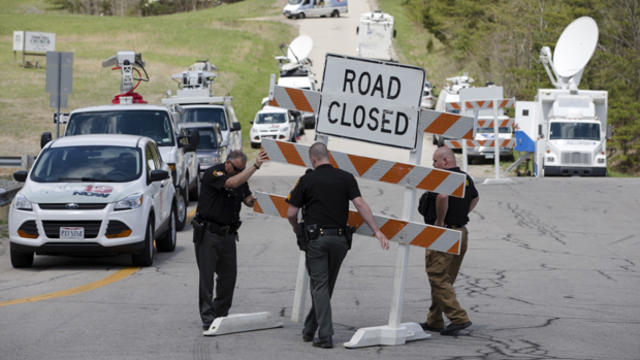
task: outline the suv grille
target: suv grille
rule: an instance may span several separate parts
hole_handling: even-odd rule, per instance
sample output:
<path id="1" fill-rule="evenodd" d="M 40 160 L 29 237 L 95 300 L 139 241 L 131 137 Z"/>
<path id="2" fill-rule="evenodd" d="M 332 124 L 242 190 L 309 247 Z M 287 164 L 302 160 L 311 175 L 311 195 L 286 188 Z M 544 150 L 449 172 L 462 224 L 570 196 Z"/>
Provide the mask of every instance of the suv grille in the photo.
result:
<path id="1" fill-rule="evenodd" d="M 73 220 L 71 221 L 43 221 L 43 225 L 45 233 L 48 238 L 56 239 L 59 238 L 60 227 L 70 226 L 75 227 L 83 227 L 84 229 L 85 238 L 96 238 L 100 229 L 101 224 L 101 220 L 91 221 L 77 221 Z"/>
<path id="2" fill-rule="evenodd" d="M 561 155 L 561 160 L 563 164 L 591 164 L 591 154 L 584 152 L 563 152 Z"/>
<path id="3" fill-rule="evenodd" d="M 103 209 L 108 204 L 104 203 L 72 203 L 59 203 L 41 203 L 37 205 L 41 208 L 39 209 L 48 210 L 96 210 Z M 68 205 L 72 205 L 70 207 Z"/>

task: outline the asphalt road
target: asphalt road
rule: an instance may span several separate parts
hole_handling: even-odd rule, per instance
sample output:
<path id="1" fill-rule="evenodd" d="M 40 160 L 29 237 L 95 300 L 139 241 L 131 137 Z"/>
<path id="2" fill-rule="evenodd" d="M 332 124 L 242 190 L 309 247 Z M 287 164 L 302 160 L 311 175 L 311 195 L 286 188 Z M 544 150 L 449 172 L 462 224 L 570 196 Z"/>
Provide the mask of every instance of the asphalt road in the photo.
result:
<path id="1" fill-rule="evenodd" d="M 399 346 L 321 350 L 301 341 L 301 325 L 290 321 L 299 252 L 286 220 L 243 211 L 238 250 L 239 273 L 232 313 L 270 311 L 285 324 L 283 328 L 203 338 L 197 308 L 197 275 L 190 227 L 180 233 L 175 253 L 157 253 L 153 267 L 143 268 L 110 283 L 111 277 L 123 274 L 130 265 L 130 257 L 80 258 L 37 256 L 33 269 L 17 270 L 10 266 L 7 239 L 0 240 L 0 359 L 299 359 L 304 358 L 379 359 L 640 359 L 640 240 L 637 211 L 640 207 L 640 180 L 611 178 L 513 178 L 511 184 L 483 185 L 481 175 L 472 168 L 482 200 L 471 215 L 469 248 L 456 287 L 461 304 L 467 309 L 474 324 L 457 337 L 440 336 Z M 380 250 L 374 238 L 357 236 L 340 273 L 332 302 L 336 345 L 349 340 L 357 328 L 387 324 L 396 252 L 395 244 L 388 252 Z M 347 36 L 337 42 L 324 33 L 330 31 L 347 34 L 345 28 L 367 8 L 367 2 L 350 0 L 350 18 L 299 20 L 301 32 L 313 35 L 317 50 L 355 54 L 355 46 Z M 402 321 L 423 322 L 430 302 L 428 282 L 424 270 L 423 248 L 411 248 Z M 265 165 L 250 182 L 252 189 L 285 195 L 305 169 L 273 163 Z M 360 180 L 361 191 L 375 212 L 400 218 L 402 207 L 402 187 Z M 408 152 L 332 138 L 328 141 L 331 149 L 401 161 L 408 160 Z M 430 164 L 430 139 L 425 139 L 423 164 Z M 313 142 L 312 130 L 300 141 Z M 37 302 L 43 294 L 57 295 Z M 314 58 L 314 66 L 324 63 Z"/>

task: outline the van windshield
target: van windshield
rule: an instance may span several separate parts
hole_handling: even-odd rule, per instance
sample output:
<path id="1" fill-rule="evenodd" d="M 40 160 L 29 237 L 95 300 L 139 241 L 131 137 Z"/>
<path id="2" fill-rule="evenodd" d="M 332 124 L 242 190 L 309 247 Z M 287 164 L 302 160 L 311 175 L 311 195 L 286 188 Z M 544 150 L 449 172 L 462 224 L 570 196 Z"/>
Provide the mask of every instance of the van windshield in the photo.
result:
<path id="1" fill-rule="evenodd" d="M 218 149 L 218 138 L 215 131 L 212 127 L 199 127 L 197 128 L 186 128 L 187 133 L 191 134 L 195 132 L 199 133 L 199 142 L 196 150 L 213 150 Z"/>
<path id="2" fill-rule="evenodd" d="M 221 131 L 227 131 L 227 123 L 225 113 L 223 108 L 187 108 L 181 115 L 181 122 L 194 122 L 217 123 L 219 126 Z"/>
<path id="3" fill-rule="evenodd" d="M 295 5 L 300 3 L 304 0 L 288 0 L 288 3 L 292 5 Z"/>
<path id="4" fill-rule="evenodd" d="M 174 138 L 170 120 L 167 113 L 163 111 L 147 110 L 111 110 L 109 111 L 102 111 L 78 113 L 74 113 L 69 120 L 66 130 L 65 135 L 100 134 L 124 134 L 146 136 L 154 140 L 158 146 L 170 146 L 174 145 Z"/>
<path id="5" fill-rule="evenodd" d="M 259 113 L 255 122 L 257 124 L 278 124 L 285 123 L 286 121 L 285 114 L 283 113 L 261 113 L 260 115 Z"/>
<path id="6" fill-rule="evenodd" d="M 550 125 L 550 134 L 549 138 L 552 140 L 557 139 L 584 140 L 600 140 L 600 128 L 599 123 L 586 123 L 564 122 L 552 122 Z"/>
<path id="7" fill-rule="evenodd" d="M 56 147 L 46 149 L 38 158 L 31 175 L 32 180 L 38 182 L 129 182 L 139 178 L 142 172 L 141 152 L 137 148 L 118 146 L 70 146 L 68 147 Z"/>

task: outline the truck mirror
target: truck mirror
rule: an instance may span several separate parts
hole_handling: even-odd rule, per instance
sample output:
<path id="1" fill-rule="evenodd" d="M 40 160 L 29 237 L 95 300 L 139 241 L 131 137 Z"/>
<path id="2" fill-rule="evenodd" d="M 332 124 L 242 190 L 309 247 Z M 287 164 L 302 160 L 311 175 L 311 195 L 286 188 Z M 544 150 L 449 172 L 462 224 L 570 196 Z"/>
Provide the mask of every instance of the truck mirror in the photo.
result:
<path id="1" fill-rule="evenodd" d="M 20 170 L 13 173 L 13 179 L 19 182 L 25 182 L 27 177 L 28 172 L 25 170 Z"/>
<path id="2" fill-rule="evenodd" d="M 231 126 L 231 131 L 237 131 L 241 130 L 241 124 L 238 122 L 233 122 Z"/>
<path id="3" fill-rule="evenodd" d="M 42 132 L 40 143 L 41 148 L 43 148 L 46 144 L 52 140 L 52 133 L 50 132 L 44 132 L 43 134 Z"/>
<path id="4" fill-rule="evenodd" d="M 538 125 L 538 134 L 540 138 L 544 138 L 544 135 L 542 131 L 542 125 L 540 125 L 542 124 Z"/>

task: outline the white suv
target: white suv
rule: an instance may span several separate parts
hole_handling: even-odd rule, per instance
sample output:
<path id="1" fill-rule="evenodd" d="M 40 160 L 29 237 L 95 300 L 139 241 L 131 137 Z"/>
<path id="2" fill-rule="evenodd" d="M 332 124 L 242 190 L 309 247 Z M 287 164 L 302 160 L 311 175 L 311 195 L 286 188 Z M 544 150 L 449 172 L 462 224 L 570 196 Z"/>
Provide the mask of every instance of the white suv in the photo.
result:
<path id="1" fill-rule="evenodd" d="M 15 268 L 32 266 L 34 254 L 61 254 L 82 255 L 131 253 L 133 262 L 136 266 L 149 266 L 153 263 L 154 240 L 159 251 L 174 251 L 176 244 L 176 212 L 175 189 L 170 178 L 168 166 L 162 160 L 156 143 L 148 137 L 127 135 L 82 135 L 63 137 L 50 142 L 44 147 L 30 171 L 19 171 L 13 174 L 15 179 L 25 183 L 12 202 L 9 214 L 9 230 L 11 262 Z"/>

